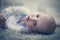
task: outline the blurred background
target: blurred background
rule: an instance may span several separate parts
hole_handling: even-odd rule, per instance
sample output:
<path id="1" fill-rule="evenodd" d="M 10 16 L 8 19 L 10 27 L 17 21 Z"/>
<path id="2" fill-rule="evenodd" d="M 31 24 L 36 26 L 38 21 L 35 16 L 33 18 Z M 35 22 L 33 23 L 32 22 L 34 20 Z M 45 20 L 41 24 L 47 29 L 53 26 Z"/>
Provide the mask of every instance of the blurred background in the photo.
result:
<path id="1" fill-rule="evenodd" d="M 30 9 L 30 11 L 35 12 L 33 11 L 38 11 L 47 12 L 47 14 L 51 15 L 55 18 L 57 25 L 60 25 L 60 0 L 0 0 L 0 13 L 1 11 L 2 10 L 10 6 L 24 6 Z M 0 29 L 0 40 L 60 40 L 60 35 L 59 37 L 60 33 L 60 27 L 58 26 L 55 31 L 52 35 L 43 35 L 39 34 L 41 35 L 37 34 L 22 34 L 19 32 L 9 30 L 3 31 L 5 30 Z"/>
<path id="2" fill-rule="evenodd" d="M 0 0 L 0 13 L 1 11 L 1 10 L 10 6 L 25 6 L 31 10 L 29 11 L 33 11 L 31 12 L 36 11 L 40 11 L 47 12 L 47 14 L 54 16 L 57 24 L 60 24 L 60 0 Z"/>

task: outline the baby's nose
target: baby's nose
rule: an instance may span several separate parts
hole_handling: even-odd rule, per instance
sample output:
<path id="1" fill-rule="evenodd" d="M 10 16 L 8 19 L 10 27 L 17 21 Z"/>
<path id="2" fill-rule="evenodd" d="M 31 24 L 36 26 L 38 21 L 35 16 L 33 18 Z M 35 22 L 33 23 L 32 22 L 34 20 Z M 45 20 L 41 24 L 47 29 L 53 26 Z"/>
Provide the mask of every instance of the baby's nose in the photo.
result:
<path id="1" fill-rule="evenodd" d="M 37 18 L 33 17 L 28 18 L 32 21 L 37 21 Z"/>

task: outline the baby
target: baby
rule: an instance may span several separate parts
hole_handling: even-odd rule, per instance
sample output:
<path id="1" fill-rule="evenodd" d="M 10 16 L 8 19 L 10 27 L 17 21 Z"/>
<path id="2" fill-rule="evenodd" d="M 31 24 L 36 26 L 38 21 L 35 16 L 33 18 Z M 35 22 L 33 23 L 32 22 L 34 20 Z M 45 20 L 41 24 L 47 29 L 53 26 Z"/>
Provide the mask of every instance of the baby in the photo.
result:
<path id="1" fill-rule="evenodd" d="M 26 32 L 30 32 L 31 31 L 27 28 L 29 27 L 26 27 L 26 24 L 20 21 L 24 18 L 24 17 L 30 14 L 30 12 L 27 8 L 22 6 L 18 7 L 19 6 L 15 7 L 11 6 L 1 11 L 1 14 L 0 14 L 2 18 L 0 18 L 1 21 L 0 22 L 1 25 L 0 24 L 0 28 L 5 29 L 13 30 L 14 32 L 14 30 L 26 33 Z M 3 26 L 1 26 L 2 24 Z M 3 24 L 3 23 L 4 23 L 5 24 Z"/>
<path id="2" fill-rule="evenodd" d="M 56 27 L 56 24 L 54 18 L 52 16 L 49 16 L 50 15 L 44 14 L 43 12 L 33 12 L 32 14 L 27 8 L 24 7 L 9 7 L 3 10 L 1 13 L 2 16 L 1 16 L 3 19 L 0 18 L 0 20 L 4 20 L 2 22 L 0 21 L 0 24 L 5 26 L 6 25 L 9 29 L 11 29 L 11 30 L 18 30 L 18 31 L 21 31 L 23 34 L 25 31 L 26 33 L 28 32 L 31 33 L 31 32 L 36 32 L 36 33 L 39 33 L 39 34 L 42 33 L 42 34 L 52 34 L 54 31 Z M 0 26 L 3 27 L 3 26 Z M 2 14 L 3 13 L 3 14 Z M 31 14 L 30 13 L 31 13 Z M 2 23 L 2 24 L 1 23 Z"/>

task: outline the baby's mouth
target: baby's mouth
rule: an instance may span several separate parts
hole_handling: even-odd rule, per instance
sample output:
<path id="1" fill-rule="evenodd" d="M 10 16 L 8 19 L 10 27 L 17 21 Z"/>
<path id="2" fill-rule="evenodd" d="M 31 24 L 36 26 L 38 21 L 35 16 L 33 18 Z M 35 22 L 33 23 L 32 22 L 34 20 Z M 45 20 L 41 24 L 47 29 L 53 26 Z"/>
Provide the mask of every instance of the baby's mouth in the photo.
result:
<path id="1" fill-rule="evenodd" d="M 28 16 L 27 21 L 30 19 L 30 16 Z"/>
<path id="2" fill-rule="evenodd" d="M 24 20 L 20 20 L 16 23 L 20 23 L 25 22 L 25 20 L 27 21 L 29 21 L 30 17 L 29 15 L 28 17 Z"/>

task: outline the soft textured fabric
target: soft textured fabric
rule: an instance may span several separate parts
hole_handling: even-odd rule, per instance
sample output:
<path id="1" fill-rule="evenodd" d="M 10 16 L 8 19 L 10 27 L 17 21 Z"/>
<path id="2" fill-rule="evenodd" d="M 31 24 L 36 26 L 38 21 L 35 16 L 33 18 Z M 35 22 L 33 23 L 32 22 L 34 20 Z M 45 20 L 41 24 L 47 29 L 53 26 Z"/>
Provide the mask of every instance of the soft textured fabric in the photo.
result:
<path id="1" fill-rule="evenodd" d="M 19 31 L 23 32 L 23 31 L 27 32 L 30 31 L 26 26 L 26 24 L 24 23 L 20 23 L 21 20 L 26 16 L 28 16 L 26 15 L 30 13 L 30 11 L 25 7 L 21 7 L 23 6 L 17 7 L 10 6 L 10 7 L 4 9 L 4 11 L 3 9 L 1 13 L 7 18 L 6 23 L 7 30 L 8 29 Z"/>

